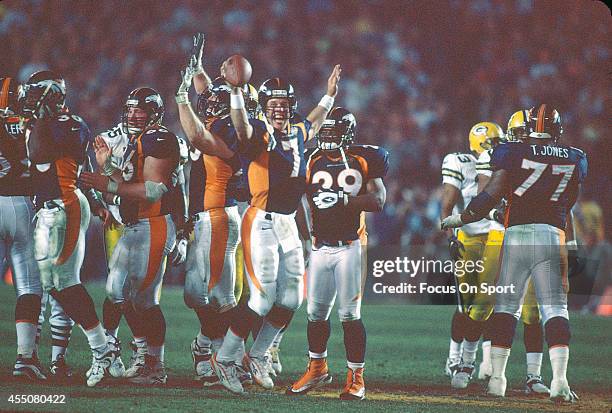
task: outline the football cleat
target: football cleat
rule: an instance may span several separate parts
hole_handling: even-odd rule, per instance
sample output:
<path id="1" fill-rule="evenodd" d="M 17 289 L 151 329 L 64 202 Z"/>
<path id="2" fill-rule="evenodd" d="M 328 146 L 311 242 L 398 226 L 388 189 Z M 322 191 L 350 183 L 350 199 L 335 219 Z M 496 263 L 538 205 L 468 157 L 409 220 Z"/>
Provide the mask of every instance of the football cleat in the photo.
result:
<path id="1" fill-rule="evenodd" d="M 447 359 L 445 367 L 445 375 L 452 378 L 458 368 L 461 360 L 459 359 L 455 359 L 447 358 Z"/>
<path id="2" fill-rule="evenodd" d="M 57 380 L 65 380 L 69 379 L 73 376 L 73 372 L 66 362 L 63 354 L 59 354 L 57 359 L 52 362 L 49 369 L 50 373 L 50 377 L 51 377 Z"/>
<path id="3" fill-rule="evenodd" d="M 246 354 L 243 361 L 243 365 L 247 366 L 247 367 L 251 374 L 254 382 L 260 386 L 266 389 L 273 389 L 274 384 L 269 374 L 269 361 L 264 357 L 253 357 Z"/>
<path id="4" fill-rule="evenodd" d="M 451 380 L 451 387 L 455 389 L 463 389 L 467 388 L 472 378 L 473 374 L 475 368 L 473 363 L 462 362 L 458 367 L 455 372 Z"/>
<path id="5" fill-rule="evenodd" d="M 505 393 L 507 384 L 507 379 L 503 376 L 492 376 L 489 380 L 488 384 L 487 393 L 490 396 L 501 397 L 505 397 Z"/>
<path id="6" fill-rule="evenodd" d="M 306 393 L 315 388 L 331 383 L 333 377 L 329 374 L 327 362 L 325 358 L 319 359 L 309 359 L 309 360 L 306 372 L 301 376 L 302 377 L 286 390 L 286 395 L 301 395 Z"/>
<path id="7" fill-rule="evenodd" d="M 528 374 L 526 380 L 525 394 L 544 395 L 549 395 L 550 391 L 548 387 L 544 384 L 540 375 Z"/>
<path id="8" fill-rule="evenodd" d="M 478 379 L 481 380 L 485 380 L 491 377 L 492 375 L 492 366 L 490 362 L 486 362 L 484 361 L 480 363 L 478 371 Z"/>
<path id="9" fill-rule="evenodd" d="M 233 393 L 240 394 L 244 394 L 245 391 L 242 385 L 236 363 L 232 361 L 228 362 L 217 360 L 215 353 L 211 358 L 211 364 L 221 384 Z"/>
<path id="10" fill-rule="evenodd" d="M 236 369 L 239 381 L 243 386 L 246 385 L 252 385 L 253 381 L 251 373 L 245 369 L 242 365 L 238 364 L 236 364 Z"/>
<path id="11" fill-rule="evenodd" d="M 562 402 L 575 402 L 579 400 L 579 399 L 575 392 L 571 391 L 567 380 L 552 380 L 550 388 L 550 399 L 555 402 L 561 403 Z"/>
<path id="12" fill-rule="evenodd" d="M 339 397 L 343 400 L 363 400 L 365 397 L 365 385 L 363 377 L 364 368 L 358 368 L 354 370 L 350 368 L 348 370 L 346 384 L 342 392 Z"/>
<path id="13" fill-rule="evenodd" d="M 21 355 L 18 355 L 14 366 L 13 373 L 13 377 L 24 377 L 35 381 L 42 380 L 46 380 L 47 378 L 44 373 L 38 357 L 34 354 L 31 358 L 25 358 Z"/>
<path id="14" fill-rule="evenodd" d="M 194 339 L 191 344 L 192 359 L 194 364 L 195 374 L 194 380 L 202 382 L 205 387 L 214 385 L 220 383 L 213 369 L 210 361 L 211 355 L 210 349 L 203 348 L 197 344 L 197 339 Z"/>
<path id="15" fill-rule="evenodd" d="M 280 348 L 275 346 L 272 346 L 269 351 L 271 356 L 271 360 L 273 371 L 275 372 L 275 376 L 281 374 L 282 370 L 282 365 L 280 359 Z"/>
<path id="16" fill-rule="evenodd" d="M 162 385 L 167 383 L 167 376 L 163 362 L 157 357 L 146 354 L 144 366 L 140 371 L 138 375 L 129 379 L 130 383 L 145 385 Z"/>
<path id="17" fill-rule="evenodd" d="M 111 335 L 108 335 L 109 338 L 108 343 L 109 346 L 114 353 L 115 357 L 109 368 L 109 372 L 111 376 L 116 378 L 125 376 L 125 368 L 124 364 L 121 359 L 121 343 L 118 338 Z"/>
<path id="18" fill-rule="evenodd" d="M 273 367 L 272 359 L 272 355 L 269 349 L 264 355 L 264 359 L 267 367 L 268 373 L 271 376 L 275 377 L 277 376 L 276 372 Z"/>
<path id="19" fill-rule="evenodd" d="M 138 376 L 144 367 L 145 363 L 145 355 L 147 354 L 147 350 L 146 346 L 137 346 L 133 340 L 130 344 L 132 351 L 132 355 L 130 361 L 130 367 L 125 370 L 124 377 L 130 378 Z"/>
<path id="20" fill-rule="evenodd" d="M 107 345 L 104 352 L 95 352 L 93 360 L 92 365 L 89 376 L 87 378 L 87 385 L 90 387 L 94 387 L 99 383 L 106 377 L 110 376 L 109 369 L 115 360 L 115 351 L 108 345 Z"/>

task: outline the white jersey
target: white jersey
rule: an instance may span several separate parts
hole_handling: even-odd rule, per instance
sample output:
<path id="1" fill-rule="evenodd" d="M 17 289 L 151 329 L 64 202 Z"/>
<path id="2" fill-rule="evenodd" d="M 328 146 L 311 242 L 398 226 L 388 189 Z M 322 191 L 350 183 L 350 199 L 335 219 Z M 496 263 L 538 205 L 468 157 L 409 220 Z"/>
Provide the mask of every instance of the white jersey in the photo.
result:
<path id="1" fill-rule="evenodd" d="M 476 170 L 478 175 L 482 175 L 486 176 L 490 178 L 493 172 L 490 164 L 492 149 L 490 149 L 482 152 L 478 158 L 476 165 Z M 496 221 L 492 220 L 490 223 L 490 229 L 488 230 L 504 231 L 505 229 L 504 225 Z"/>
<path id="2" fill-rule="evenodd" d="M 131 167 L 131 163 L 124 159 L 127 149 L 129 141 L 129 135 L 123 131 L 122 125 L 120 122 L 118 125 L 100 134 L 100 135 L 111 149 L 111 161 L 113 166 L 129 176 L 134 171 L 126 171 L 123 169 Z M 118 205 L 111 205 L 107 205 L 114 218 L 120 223 L 122 223 Z"/>
<path id="3" fill-rule="evenodd" d="M 478 187 L 476 178 L 477 174 L 476 167 L 476 157 L 469 153 L 454 153 L 446 155 L 443 161 L 442 168 L 443 183 L 452 185 L 461 191 L 463 205 L 455 205 L 453 212 L 455 214 L 459 213 L 465 209 L 469 203 L 477 194 Z M 489 230 L 490 222 L 487 218 L 482 220 L 462 226 L 461 229 L 466 235 L 472 235 L 487 234 Z"/>

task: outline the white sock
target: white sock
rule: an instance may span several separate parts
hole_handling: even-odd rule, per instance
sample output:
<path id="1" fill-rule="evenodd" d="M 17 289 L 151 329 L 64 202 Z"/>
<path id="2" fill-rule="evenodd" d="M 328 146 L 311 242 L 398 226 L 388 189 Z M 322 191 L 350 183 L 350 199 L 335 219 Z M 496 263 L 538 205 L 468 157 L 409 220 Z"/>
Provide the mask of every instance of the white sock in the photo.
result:
<path id="1" fill-rule="evenodd" d="M 314 359 L 320 359 L 327 358 L 327 350 L 326 350 L 322 353 L 318 353 L 310 352 L 309 350 L 309 358 Z"/>
<path id="2" fill-rule="evenodd" d="M 491 342 L 492 341 L 488 340 L 487 341 L 483 341 L 482 344 L 483 361 L 486 365 L 490 365 L 491 363 Z"/>
<path id="3" fill-rule="evenodd" d="M 282 328 L 276 327 L 267 320 L 265 319 L 255 341 L 248 354 L 253 357 L 263 357 L 270 347 L 279 332 Z"/>
<path id="4" fill-rule="evenodd" d="M 196 339 L 198 346 L 202 348 L 204 350 L 211 350 L 212 344 L 210 338 L 204 335 L 200 332 L 199 332 Z"/>
<path id="5" fill-rule="evenodd" d="M 154 357 L 158 358 L 159 360 L 163 362 L 164 360 L 164 345 L 159 346 L 155 346 L 147 344 L 147 354 Z"/>
<path id="6" fill-rule="evenodd" d="M 491 351 L 492 377 L 505 377 L 505 371 L 507 363 L 510 353 L 510 349 L 501 347 L 491 346 Z"/>
<path id="7" fill-rule="evenodd" d="M 450 359 L 454 361 L 459 361 L 461 358 L 462 346 L 462 342 L 456 342 L 451 338 L 450 342 L 449 353 L 449 359 Z"/>
<path id="8" fill-rule="evenodd" d="M 351 362 L 347 360 L 347 365 L 350 369 L 354 371 L 355 370 L 359 368 L 364 368 L 365 363 L 364 362 L 358 363 Z"/>
<path id="9" fill-rule="evenodd" d="M 90 348 L 95 351 L 101 352 L 105 349 L 107 344 L 106 340 L 106 336 L 102 326 L 99 322 L 96 326 L 86 331 L 81 325 L 81 328 L 87 337 Z"/>
<path id="10" fill-rule="evenodd" d="M 140 348 L 147 347 L 147 344 L 146 337 L 134 337 L 134 342 L 137 348 Z"/>
<path id="11" fill-rule="evenodd" d="M 462 357 L 464 362 L 467 363 L 473 364 L 474 363 L 476 359 L 476 355 L 478 347 L 478 341 L 471 342 L 464 339 L 462 349 L 463 347 L 463 352 L 462 350 L 463 355 Z"/>
<path id="12" fill-rule="evenodd" d="M 225 338 L 221 337 L 220 338 L 216 338 L 212 340 L 212 347 L 213 351 L 218 351 L 221 347 Z"/>
<path id="13" fill-rule="evenodd" d="M 531 375 L 541 376 L 541 369 L 543 353 L 526 353 L 527 374 L 533 374 Z"/>
<path id="14" fill-rule="evenodd" d="M 115 338 L 119 337 L 118 336 L 118 333 L 119 327 L 112 329 L 106 329 L 106 333 L 110 335 Z"/>
<path id="15" fill-rule="evenodd" d="M 17 353 L 22 355 L 25 358 L 31 358 L 35 352 L 37 329 L 39 325 L 21 321 L 16 323 L 17 341 Z"/>
<path id="16" fill-rule="evenodd" d="M 220 361 L 226 362 L 231 361 L 237 361 L 241 363 L 245 352 L 244 343 L 243 338 L 235 334 L 230 327 L 224 339 L 223 344 L 218 351 L 216 358 Z"/>
<path id="17" fill-rule="evenodd" d="M 565 346 L 557 346 L 549 349 L 549 353 L 551 364 L 553 376 L 552 380 L 567 380 L 566 374 L 569 357 L 569 347 Z"/>
<path id="18" fill-rule="evenodd" d="M 286 330 L 282 329 L 277 335 L 273 341 L 272 343 L 272 347 L 279 348 L 280 346 L 280 344 Z"/>

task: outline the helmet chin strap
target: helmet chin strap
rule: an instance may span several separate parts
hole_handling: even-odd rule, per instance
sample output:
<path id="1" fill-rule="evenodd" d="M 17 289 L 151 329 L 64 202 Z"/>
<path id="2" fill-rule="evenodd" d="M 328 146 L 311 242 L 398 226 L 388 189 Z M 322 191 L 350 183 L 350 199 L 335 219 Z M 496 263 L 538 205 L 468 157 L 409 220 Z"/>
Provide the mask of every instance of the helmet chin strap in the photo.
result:
<path id="1" fill-rule="evenodd" d="M 346 170 L 350 169 L 348 163 L 343 146 L 341 146 L 340 145 L 339 150 L 341 154 L 342 159 Z"/>

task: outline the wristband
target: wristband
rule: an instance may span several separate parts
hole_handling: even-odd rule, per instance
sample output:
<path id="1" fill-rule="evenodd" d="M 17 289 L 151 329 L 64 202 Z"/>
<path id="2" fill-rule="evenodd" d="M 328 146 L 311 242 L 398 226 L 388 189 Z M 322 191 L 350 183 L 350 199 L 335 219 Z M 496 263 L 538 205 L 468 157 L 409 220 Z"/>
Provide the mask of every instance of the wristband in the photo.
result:
<path id="1" fill-rule="evenodd" d="M 106 176 L 110 176 L 117 170 L 112 163 L 110 156 L 105 162 L 102 169 L 102 175 Z"/>
<path id="2" fill-rule="evenodd" d="M 118 189 L 119 183 L 116 182 L 110 179 L 107 185 L 107 192 L 114 194 L 116 194 Z"/>
<path id="3" fill-rule="evenodd" d="M 324 108 L 329 112 L 332 108 L 334 104 L 334 97 L 332 97 L 326 94 L 322 98 L 318 104 L 318 105 L 323 107 Z"/>
<path id="4" fill-rule="evenodd" d="M 188 94 L 187 92 L 180 92 L 175 95 L 175 99 L 177 104 L 185 104 L 189 103 L 189 99 Z"/>
<path id="5" fill-rule="evenodd" d="M 577 241 L 575 240 L 571 240 L 566 243 L 566 246 L 567 250 L 577 250 L 578 248 Z"/>
<path id="6" fill-rule="evenodd" d="M 243 95 L 241 93 L 237 95 L 233 93 L 232 93 L 230 97 L 230 108 L 240 110 L 245 108 L 245 104 Z"/>

